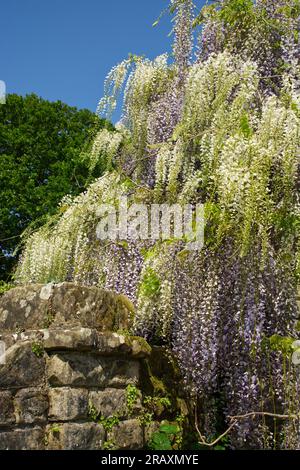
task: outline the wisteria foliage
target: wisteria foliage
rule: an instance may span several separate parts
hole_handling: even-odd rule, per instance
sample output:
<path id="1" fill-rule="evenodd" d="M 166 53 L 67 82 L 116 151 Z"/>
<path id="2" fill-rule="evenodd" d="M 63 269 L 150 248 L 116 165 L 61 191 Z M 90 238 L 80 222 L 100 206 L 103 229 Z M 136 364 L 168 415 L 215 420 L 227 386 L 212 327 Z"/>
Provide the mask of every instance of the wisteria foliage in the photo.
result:
<path id="1" fill-rule="evenodd" d="M 204 23 L 197 60 L 191 64 L 193 5 L 190 1 L 171 2 L 175 16 L 175 62 L 169 63 L 166 54 L 153 61 L 141 58 L 129 59 L 111 72 L 106 85 L 108 95 L 99 103 L 110 111 L 115 105 L 115 97 L 125 83 L 125 98 L 122 125 L 114 132 L 103 130 L 97 135 L 90 156 L 91 168 L 104 153 L 114 169 L 92 184 L 86 192 L 75 199 L 62 201 L 59 215 L 27 240 L 16 276 L 18 282 L 57 282 L 68 280 L 90 285 L 98 285 L 127 295 L 136 307 L 134 331 L 150 341 L 166 344 L 177 357 L 192 403 L 197 404 L 199 425 L 208 439 L 224 431 L 232 416 L 261 411 L 292 416 L 300 410 L 299 369 L 291 363 L 292 341 L 298 338 L 296 288 L 299 279 L 300 217 L 299 192 L 299 138 L 300 128 L 298 71 L 299 67 L 299 20 L 296 0 L 224 1 L 205 7 L 201 19 Z M 97 208 L 100 203 L 117 205 L 120 195 L 127 195 L 131 202 L 204 203 L 206 217 L 205 248 L 192 253 L 185 248 L 184 240 L 172 239 L 165 242 L 122 240 L 103 242 L 96 239 Z M 261 415 L 239 420 L 230 433 L 230 447 L 235 448 L 300 449 L 300 423 L 295 419 L 278 420 Z"/>

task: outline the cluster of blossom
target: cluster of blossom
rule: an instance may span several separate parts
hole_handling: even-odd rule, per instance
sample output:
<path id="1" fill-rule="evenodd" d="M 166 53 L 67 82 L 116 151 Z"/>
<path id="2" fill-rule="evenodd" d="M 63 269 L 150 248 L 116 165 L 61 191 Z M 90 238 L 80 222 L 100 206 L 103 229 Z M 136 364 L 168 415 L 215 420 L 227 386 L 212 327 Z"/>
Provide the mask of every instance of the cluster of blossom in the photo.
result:
<path id="1" fill-rule="evenodd" d="M 89 160 L 89 167 L 90 171 L 93 171 L 100 159 L 105 160 L 108 169 L 112 166 L 112 163 L 116 156 L 118 152 L 120 146 L 124 138 L 123 134 L 120 132 L 116 132 L 110 131 L 106 129 L 101 129 L 98 133 L 95 138 L 90 152 L 88 156 Z"/>
<path id="2" fill-rule="evenodd" d="M 167 64 L 168 56 L 165 54 L 152 61 L 148 60 L 141 60 L 129 77 L 125 91 L 124 110 L 124 115 L 122 121 L 131 132 L 131 140 L 129 148 L 126 152 L 131 154 L 131 166 L 130 170 L 134 175 L 150 185 L 154 176 L 153 172 L 155 157 L 155 153 L 151 149 L 151 144 L 155 145 L 160 142 L 159 138 L 156 134 L 153 141 L 153 131 L 158 130 L 163 123 L 162 119 L 168 123 L 173 118 L 168 118 L 168 110 L 163 109 L 164 114 L 160 111 L 163 104 L 157 104 L 161 98 L 168 91 L 174 74 Z M 164 126 L 159 132 L 164 136 Z M 155 114 L 152 113 L 155 108 Z"/>
<path id="3" fill-rule="evenodd" d="M 46 225 L 29 237 L 17 271 L 18 282 L 59 282 L 64 279 L 73 279 L 79 282 L 98 282 L 99 278 L 103 279 L 103 266 L 99 257 L 105 248 L 96 237 L 96 227 L 99 220 L 97 212 L 101 203 L 113 204 L 123 195 L 127 194 L 128 188 L 122 181 L 119 175 L 114 173 L 108 173 L 89 186 L 88 190 L 77 197 L 69 205 L 62 205 L 60 213 L 51 220 Z"/>
<path id="4" fill-rule="evenodd" d="M 208 250 L 200 253 L 187 253 L 179 242 L 170 245 L 160 246 L 156 253 L 152 249 L 150 258 L 146 261 L 142 274 L 142 283 L 146 280 L 149 269 L 160 279 L 160 286 L 155 296 L 147 291 L 139 296 L 136 331 L 151 341 L 158 334 L 171 346 L 177 357 L 187 385 L 194 400 L 199 399 L 201 404 L 200 416 L 202 428 L 208 437 L 216 434 L 220 412 L 227 416 L 234 416 L 261 410 L 277 413 L 293 413 L 299 404 L 297 393 L 299 382 L 291 366 L 284 368 L 280 353 L 262 350 L 263 339 L 275 334 L 284 336 L 296 334 L 292 326 L 295 322 L 296 312 L 290 278 L 282 273 L 270 255 L 265 271 L 259 268 L 259 253 L 255 250 L 242 260 L 235 256 L 232 243 L 228 240 L 217 252 Z M 231 447 L 236 448 L 273 448 L 281 445 L 291 449 L 299 446 L 299 434 L 291 434 L 279 424 L 277 429 L 266 425 L 264 416 L 240 420 L 231 436 Z M 283 436 L 282 443 L 278 437 L 280 431 Z"/>
<path id="5" fill-rule="evenodd" d="M 112 116 L 116 108 L 117 104 L 117 100 L 119 96 L 122 91 L 123 86 L 129 73 L 130 68 L 133 62 L 131 57 L 118 64 L 117 66 L 113 67 L 106 78 L 104 85 L 104 95 L 101 99 L 98 104 L 96 113 L 101 116 L 102 115 L 106 115 L 109 120 Z"/>
<path id="6" fill-rule="evenodd" d="M 288 68 L 295 78 L 298 78 L 297 71 L 299 71 L 299 41 L 300 21 L 299 4 L 297 0 L 259 0 L 255 1 L 245 0 L 245 15 L 238 14 L 238 10 L 242 5 L 234 0 L 222 0 L 216 3 L 216 7 L 204 9 L 204 15 L 205 19 L 200 41 L 199 60 L 206 60 L 213 52 L 217 53 L 227 49 L 247 59 L 254 60 L 258 65 L 261 77 L 261 88 L 267 93 L 279 90 L 282 84 L 282 72 Z M 236 16 L 234 13 L 236 7 Z"/>
<path id="7" fill-rule="evenodd" d="M 192 51 L 192 23 L 194 8 L 193 0 L 180 1 L 176 0 L 171 0 L 171 6 L 176 10 L 174 31 L 175 35 L 174 46 L 174 54 L 178 70 L 178 76 L 179 80 L 183 79 L 188 66 L 190 64 Z"/>
<path id="8" fill-rule="evenodd" d="M 227 38 L 235 23 L 226 24 L 219 14 L 208 14 L 202 37 L 201 61 L 190 65 L 192 1 L 174 0 L 175 18 L 175 64 L 168 65 L 165 54 L 154 61 L 138 59 L 129 77 L 125 91 L 124 128 L 115 133 L 103 131 L 96 137 L 91 158 L 91 166 L 104 154 L 120 167 L 120 172 L 111 172 L 92 184 L 86 192 L 74 200 L 63 200 L 58 216 L 28 239 L 17 273 L 18 282 L 42 282 L 70 280 L 91 285 L 98 285 L 127 295 L 136 307 L 135 332 L 150 340 L 166 343 L 176 356 L 193 402 L 199 402 L 199 424 L 208 437 L 222 431 L 230 423 L 229 416 L 259 411 L 292 415 L 300 407 L 299 379 L 289 357 L 280 350 L 270 349 L 267 339 L 273 335 L 296 337 L 295 324 L 297 314 L 295 269 L 300 266 L 299 205 L 300 168 L 299 153 L 300 122 L 299 113 L 300 97 L 296 74 L 299 56 L 295 36 L 288 35 L 288 28 L 297 29 L 297 18 L 286 13 L 294 0 L 257 1 L 252 11 L 263 14 L 268 26 L 256 21 L 249 25 L 246 20 L 237 37 Z M 101 202 L 117 205 L 118 197 L 127 194 L 133 202 L 204 203 L 207 221 L 204 250 L 196 252 L 187 251 L 184 239 L 165 242 L 122 240 L 103 242 L 96 238 L 97 210 Z M 231 448 L 300 448 L 300 433 L 292 419 L 284 423 L 258 416 L 240 419 L 229 435 Z M 114 107 L 114 97 L 124 82 L 133 60 L 128 60 L 112 71 L 108 81 L 108 107 Z M 261 91 L 266 76 L 275 72 L 278 77 Z M 233 0 L 218 2 L 218 11 L 234 4 Z M 281 19 L 280 33 L 269 27 Z M 290 65 L 285 69 L 277 68 L 281 60 Z M 274 40 L 281 45 L 274 50 Z"/>

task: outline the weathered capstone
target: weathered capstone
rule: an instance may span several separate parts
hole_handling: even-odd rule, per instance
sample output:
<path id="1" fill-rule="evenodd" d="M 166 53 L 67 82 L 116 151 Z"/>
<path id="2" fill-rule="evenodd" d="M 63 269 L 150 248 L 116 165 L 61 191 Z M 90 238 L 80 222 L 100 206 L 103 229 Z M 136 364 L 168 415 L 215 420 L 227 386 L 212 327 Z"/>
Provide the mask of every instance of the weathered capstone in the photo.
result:
<path id="1" fill-rule="evenodd" d="M 17 287 L 0 297 L 0 339 L 6 346 L 5 363 L 0 366 L 0 449 L 32 450 L 43 449 L 143 449 L 151 436 L 151 423 L 142 425 L 144 417 L 152 414 L 157 428 L 160 418 L 172 420 L 184 408 L 181 403 L 183 398 L 174 399 L 174 394 L 179 382 L 178 374 L 171 364 L 166 365 L 167 360 L 160 348 L 152 349 L 143 338 L 130 336 L 127 330 L 131 324 L 132 306 L 125 297 L 96 288 L 85 287 L 69 283 L 57 285 L 34 285 Z M 171 398 L 172 404 L 170 409 L 158 404 L 151 410 L 147 409 L 145 398 L 150 394 Z"/>
<path id="2" fill-rule="evenodd" d="M 2 296 L 0 308 L 0 332 L 11 331 L 64 327 L 65 328 L 77 326 L 95 328 L 100 331 L 113 331 L 117 329 L 129 329 L 131 322 L 130 301 L 125 302 L 124 297 L 96 287 L 86 287 L 66 282 L 59 284 L 49 284 L 45 286 L 40 284 L 20 286 L 7 292 Z"/>
<path id="3" fill-rule="evenodd" d="M 152 350 L 144 339 L 121 334 L 114 332 L 99 332 L 95 329 L 79 327 L 73 327 L 71 328 L 65 328 L 28 330 L 12 334 L 7 332 L 0 335 L 0 339 L 6 343 L 7 349 L 17 343 L 28 341 L 42 343 L 43 348 L 49 351 L 88 351 L 92 351 L 103 356 L 121 356 L 132 357 L 138 359 L 142 359 L 148 357 Z"/>

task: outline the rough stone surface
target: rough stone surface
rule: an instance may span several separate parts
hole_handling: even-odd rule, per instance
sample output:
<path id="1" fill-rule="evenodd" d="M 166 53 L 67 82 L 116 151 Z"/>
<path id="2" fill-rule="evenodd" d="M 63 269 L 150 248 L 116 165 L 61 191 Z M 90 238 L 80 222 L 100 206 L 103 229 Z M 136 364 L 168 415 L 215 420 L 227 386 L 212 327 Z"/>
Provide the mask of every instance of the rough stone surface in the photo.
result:
<path id="1" fill-rule="evenodd" d="M 43 379 L 43 377 L 45 366 L 45 359 L 42 357 L 37 357 L 33 350 L 33 345 L 29 342 L 14 345 L 6 351 L 6 363 L 0 366 L 0 388 L 20 388 L 40 384 Z"/>
<path id="2" fill-rule="evenodd" d="M 13 333 L 5 333 L 0 336 L 0 339 L 5 342 L 7 349 L 17 343 L 29 341 L 34 342 L 40 342 L 46 351 L 78 351 L 87 352 L 89 351 L 102 356 L 123 356 L 127 357 L 131 356 L 136 359 L 140 359 L 149 357 L 151 353 L 151 347 L 141 338 L 127 336 L 113 332 L 99 332 L 95 329 L 79 327 L 66 328 L 60 328 L 52 329 L 26 330 L 25 332 Z"/>
<path id="3" fill-rule="evenodd" d="M 91 391 L 89 395 L 89 403 L 93 405 L 97 411 L 102 416 L 106 418 L 111 416 L 116 415 L 121 418 L 128 417 L 129 415 L 134 416 L 142 411 L 141 396 L 141 393 L 133 405 L 131 410 L 128 409 L 127 402 L 126 390 L 118 389 L 108 388 L 103 391 Z"/>
<path id="4" fill-rule="evenodd" d="M 161 423 L 157 421 L 153 421 L 145 426 L 144 433 L 145 444 L 146 444 L 150 443 L 154 433 L 158 431 L 160 431 L 159 430 Z"/>
<path id="5" fill-rule="evenodd" d="M 0 393 L 0 426 L 6 426 L 14 423 L 15 421 L 13 402 L 13 397 L 10 391 L 3 391 L 1 392 Z"/>
<path id="6" fill-rule="evenodd" d="M 27 285 L 18 287 L 7 292 L 1 297 L 0 308 L 0 331 L 15 331 L 35 328 L 36 326 L 41 324 L 46 317 L 48 306 L 48 300 L 40 298 L 40 293 L 43 288 L 43 285 Z"/>
<path id="7" fill-rule="evenodd" d="M 64 388 L 58 388 L 50 389 L 49 394 L 49 420 L 54 421 L 70 421 L 80 419 L 86 419 L 88 414 L 88 391 L 85 389 L 74 389 L 68 388 L 62 387 Z"/>
<path id="8" fill-rule="evenodd" d="M 16 422 L 19 424 L 24 424 L 41 423 L 45 422 L 47 418 L 48 405 L 48 397 L 47 393 L 37 389 L 32 388 L 30 389 L 23 389 L 17 392 L 14 399 L 16 418 Z"/>
<path id="9" fill-rule="evenodd" d="M 94 423 L 60 423 L 58 424 L 47 426 L 46 437 L 46 447 L 50 450 L 92 450 L 101 449 L 105 440 L 105 433 L 104 429 L 101 425 Z"/>
<path id="10" fill-rule="evenodd" d="M 65 282 L 64 283 L 43 285 L 39 284 L 20 286 L 7 292 L 2 296 L 0 304 L 0 331 L 10 331 L 50 328 L 78 326 L 95 328 L 100 331 L 113 331 L 119 329 L 128 329 L 131 322 L 130 302 L 123 297 L 96 287 L 85 287 L 71 283 Z"/>
<path id="11" fill-rule="evenodd" d="M 54 350 L 69 350 L 88 351 L 97 347 L 97 331 L 93 329 L 79 327 L 81 328 L 65 329 L 52 329 L 44 330 L 43 335 L 43 340 L 44 348 L 49 351 Z"/>
<path id="12" fill-rule="evenodd" d="M 126 297 L 96 288 L 90 288 L 68 283 L 57 284 L 21 286 L 6 293 L 0 299 L 0 340 L 4 342 L 6 351 L 4 364 L 0 366 L 0 449 L 30 450 L 47 449 L 97 449 L 113 447 L 117 449 L 142 449 L 152 430 L 141 427 L 139 419 L 151 411 L 158 427 L 162 419 L 173 420 L 184 409 L 185 401 L 176 391 L 179 381 L 178 374 L 161 349 L 152 349 L 143 338 L 130 336 L 126 331 L 131 322 L 132 305 Z M 148 409 L 144 398 L 149 395 L 170 398 L 172 403 L 171 409 L 160 406 L 160 414 L 154 409 Z"/>
<path id="13" fill-rule="evenodd" d="M 47 364 L 47 372 L 49 383 L 53 386 L 63 386 L 67 385 L 74 386 L 96 386 L 103 387 L 107 381 L 105 376 L 103 367 L 105 359 L 99 357 L 99 358 L 85 354 L 73 353 L 74 354 L 66 353 L 58 353 L 51 356 L 50 357 Z"/>
<path id="14" fill-rule="evenodd" d="M 0 450 L 44 450 L 44 430 L 39 427 L 35 428 L 25 429 L 18 429 L 11 431 L 4 432 L 0 433 Z"/>
<path id="15" fill-rule="evenodd" d="M 110 387 L 124 387 L 130 384 L 138 385 L 139 381 L 140 373 L 140 364 L 138 361 L 118 359 L 110 359 L 107 364 L 108 384 L 106 384 Z"/>
<path id="16" fill-rule="evenodd" d="M 49 383 L 53 386 L 66 386 L 64 385 L 97 387 L 114 386 L 118 387 L 125 386 L 129 384 L 137 384 L 139 380 L 139 363 L 135 360 L 117 359 L 78 353 L 58 353 L 50 357 L 47 364 L 47 372 Z"/>
<path id="17" fill-rule="evenodd" d="M 113 442 L 117 449 L 126 450 L 137 450 L 142 449 L 144 445 L 143 432 L 142 428 L 138 420 L 134 419 L 130 419 L 119 423 L 112 431 L 108 433 L 108 439 Z"/>

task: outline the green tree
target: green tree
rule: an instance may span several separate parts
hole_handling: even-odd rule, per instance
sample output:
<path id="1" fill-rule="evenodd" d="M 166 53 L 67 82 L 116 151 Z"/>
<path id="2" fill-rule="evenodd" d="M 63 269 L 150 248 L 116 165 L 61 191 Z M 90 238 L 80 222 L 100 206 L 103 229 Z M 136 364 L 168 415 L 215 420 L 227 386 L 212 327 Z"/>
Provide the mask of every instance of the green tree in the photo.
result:
<path id="1" fill-rule="evenodd" d="M 23 97 L 12 94 L 7 96 L 6 104 L 0 106 L 0 279 L 8 281 L 11 275 L 11 271 L 17 260 L 17 256 L 13 254 L 20 241 L 20 234 L 31 224 L 37 226 L 44 222 L 46 218 L 57 210 L 57 204 L 65 194 L 76 195 L 85 189 L 89 174 L 87 163 L 80 157 L 83 146 L 88 144 L 96 131 L 105 125 L 105 121 L 97 118 L 92 112 L 71 107 L 59 101 L 51 102 L 42 99 L 33 94 Z M 95 176 L 100 176 L 104 168 L 98 165 Z"/>

